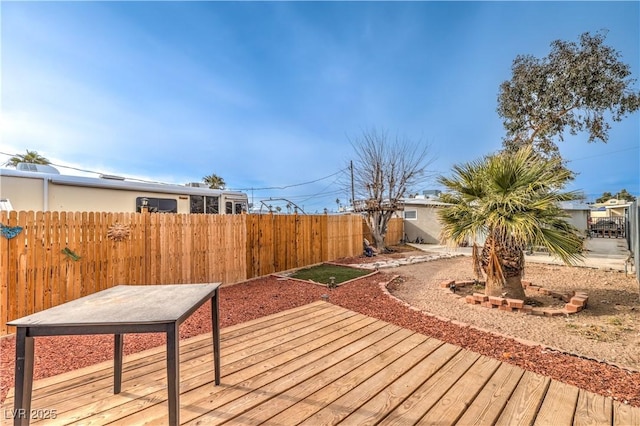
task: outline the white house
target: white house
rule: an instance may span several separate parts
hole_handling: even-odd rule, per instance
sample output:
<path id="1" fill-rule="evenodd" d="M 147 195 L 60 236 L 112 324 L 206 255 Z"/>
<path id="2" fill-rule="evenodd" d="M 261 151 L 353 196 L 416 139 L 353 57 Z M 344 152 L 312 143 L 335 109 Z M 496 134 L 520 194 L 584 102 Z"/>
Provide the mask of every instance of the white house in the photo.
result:
<path id="1" fill-rule="evenodd" d="M 566 201 L 564 202 L 560 202 L 560 208 L 570 215 L 566 220 L 580 231 L 586 234 L 588 232 L 591 209 L 591 206 L 581 201 Z"/>
<path id="2" fill-rule="evenodd" d="M 436 198 L 432 198 L 425 195 L 419 195 L 415 197 L 402 199 L 404 210 L 403 212 L 405 239 L 411 242 L 420 242 L 428 244 L 440 244 L 440 234 L 442 227 L 437 215 L 437 211 L 448 204 L 440 201 Z"/>
<path id="3" fill-rule="evenodd" d="M 403 212 L 405 239 L 411 242 L 422 242 L 428 244 L 441 244 L 440 235 L 442 227 L 438 217 L 438 210 L 449 205 L 441 201 L 436 197 L 431 197 L 427 195 L 416 195 L 418 196 L 403 199 L 404 208 Z M 590 206 L 583 202 L 562 202 L 559 207 L 566 212 L 570 216 L 566 220 L 582 232 L 586 233 L 589 228 L 589 222 Z M 480 238 L 477 244 L 483 244 L 484 240 Z"/>

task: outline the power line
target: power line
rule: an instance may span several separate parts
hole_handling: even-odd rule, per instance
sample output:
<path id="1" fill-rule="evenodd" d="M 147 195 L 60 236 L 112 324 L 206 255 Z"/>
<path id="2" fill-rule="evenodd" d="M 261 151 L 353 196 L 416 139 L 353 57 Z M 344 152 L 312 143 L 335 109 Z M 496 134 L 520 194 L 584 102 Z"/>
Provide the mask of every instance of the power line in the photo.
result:
<path id="1" fill-rule="evenodd" d="M 344 195 L 344 191 L 340 190 L 334 191 L 311 195 L 301 196 L 290 196 L 275 195 L 268 197 L 260 197 L 254 202 L 258 204 L 261 200 L 268 201 L 285 198 L 289 200 L 295 201 L 300 204 L 305 203 L 309 204 L 309 200 L 311 203 L 318 202 L 322 203 L 329 197 L 339 196 Z"/>
<path id="2" fill-rule="evenodd" d="M 327 179 L 340 173 L 344 172 L 345 168 L 338 171 L 327 176 L 310 181 L 301 183 L 293 184 L 282 186 L 269 187 L 257 188 L 253 187 L 234 189 L 240 191 L 248 191 L 269 190 L 278 190 L 287 189 L 293 187 L 301 186 L 310 184 L 318 182 Z"/>
<path id="3" fill-rule="evenodd" d="M 301 201 L 301 202 L 305 202 L 314 198 L 318 197 L 322 192 L 323 191 L 327 189 L 333 185 L 337 182 L 339 178 L 337 178 L 332 182 L 320 191 L 320 192 L 313 195 L 311 195 L 307 198 Z M 342 193 L 343 191 L 341 190 L 337 193 Z M 336 191 L 334 190 L 333 192 L 335 193 Z"/>
<path id="4" fill-rule="evenodd" d="M 593 158 L 601 157 L 607 155 L 623 152 L 634 150 L 636 150 L 640 148 L 640 146 L 634 146 L 636 147 L 632 147 L 618 150 L 614 151 L 606 152 L 601 154 L 584 157 L 574 159 L 570 160 L 566 160 L 567 163 L 574 161 L 576 161 Z"/>
<path id="5" fill-rule="evenodd" d="M 54 166 L 69 169 L 86 173 L 90 173 L 98 175 L 105 174 L 105 173 L 69 166 L 64 165 L 51 162 L 47 164 Z M 138 178 L 126 177 L 126 179 L 130 180 L 135 181 L 158 184 L 169 185 L 168 183 L 164 182 L 149 180 L 142 179 Z M 0 152 L 1 155 L 5 155 L 11 157 L 15 156 L 17 154 L 9 154 L 4 152 Z"/>

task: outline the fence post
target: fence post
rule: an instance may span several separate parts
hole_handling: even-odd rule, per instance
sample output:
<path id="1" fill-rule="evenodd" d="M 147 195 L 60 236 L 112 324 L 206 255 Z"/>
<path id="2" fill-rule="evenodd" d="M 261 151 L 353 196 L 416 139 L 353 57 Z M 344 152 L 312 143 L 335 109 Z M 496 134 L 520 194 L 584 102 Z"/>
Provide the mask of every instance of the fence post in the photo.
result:
<path id="1" fill-rule="evenodd" d="M 143 236 L 143 250 L 142 250 L 144 258 L 143 262 L 144 266 L 143 271 L 143 284 L 156 284 L 150 282 L 149 278 L 150 262 L 151 264 L 150 249 L 151 245 L 149 241 L 150 235 L 151 234 L 149 230 L 150 224 L 149 216 L 150 216 L 149 210 L 146 206 L 141 209 L 142 218 Z"/>
<path id="2" fill-rule="evenodd" d="M 640 302 L 640 204 L 637 198 L 629 208 L 629 226 L 628 230 L 629 236 L 629 248 L 633 257 L 635 271 L 635 275 L 638 286 L 639 293 L 638 296 Z"/>

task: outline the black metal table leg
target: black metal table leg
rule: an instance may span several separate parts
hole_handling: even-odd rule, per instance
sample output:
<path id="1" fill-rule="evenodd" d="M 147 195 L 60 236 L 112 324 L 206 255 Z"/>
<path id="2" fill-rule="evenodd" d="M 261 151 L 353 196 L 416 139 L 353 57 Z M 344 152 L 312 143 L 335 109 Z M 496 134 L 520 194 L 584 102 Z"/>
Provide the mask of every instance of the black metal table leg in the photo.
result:
<path id="1" fill-rule="evenodd" d="M 34 341 L 33 337 L 28 336 L 28 327 L 18 327 L 16 334 L 16 354 L 15 377 L 14 420 L 14 426 L 21 425 L 28 425 L 30 421 L 31 402 L 33 375 L 34 351 Z"/>
<path id="2" fill-rule="evenodd" d="M 114 337 L 114 394 L 119 394 L 121 391 L 122 376 L 123 358 L 123 334 L 115 334 Z"/>
<path id="3" fill-rule="evenodd" d="M 179 386 L 179 329 L 177 324 L 173 323 L 168 326 L 166 339 L 167 349 L 167 372 L 168 394 L 169 425 L 174 426 L 179 425 L 179 409 L 180 411 L 179 397 L 180 391 Z"/>
<path id="4" fill-rule="evenodd" d="M 212 322 L 213 348 L 214 363 L 215 375 L 215 385 L 220 385 L 220 340 L 219 317 L 219 292 L 216 288 L 214 296 L 211 300 Z"/>

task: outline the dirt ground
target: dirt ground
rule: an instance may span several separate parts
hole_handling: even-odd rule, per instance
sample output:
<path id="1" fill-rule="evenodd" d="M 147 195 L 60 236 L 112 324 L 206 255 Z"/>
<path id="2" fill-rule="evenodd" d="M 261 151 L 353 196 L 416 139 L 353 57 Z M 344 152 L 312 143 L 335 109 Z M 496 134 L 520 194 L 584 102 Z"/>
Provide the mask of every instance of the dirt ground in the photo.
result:
<path id="1" fill-rule="evenodd" d="M 589 296 L 587 309 L 579 313 L 557 317 L 544 317 L 505 312 L 464 303 L 463 298 L 457 298 L 451 291 L 438 287 L 443 280 L 470 280 L 474 279 L 470 257 L 460 257 L 438 260 L 393 268 L 393 273 L 401 276 L 389 286 L 390 293 L 401 300 L 423 311 L 465 323 L 469 325 L 518 339 L 540 343 L 555 349 L 636 370 L 640 370 L 640 300 L 638 284 L 635 277 L 621 272 L 587 268 L 527 263 L 524 278 L 536 285 L 559 292 L 574 290 L 586 292 Z M 546 301 L 540 298 L 540 303 L 559 303 L 550 298 Z"/>

